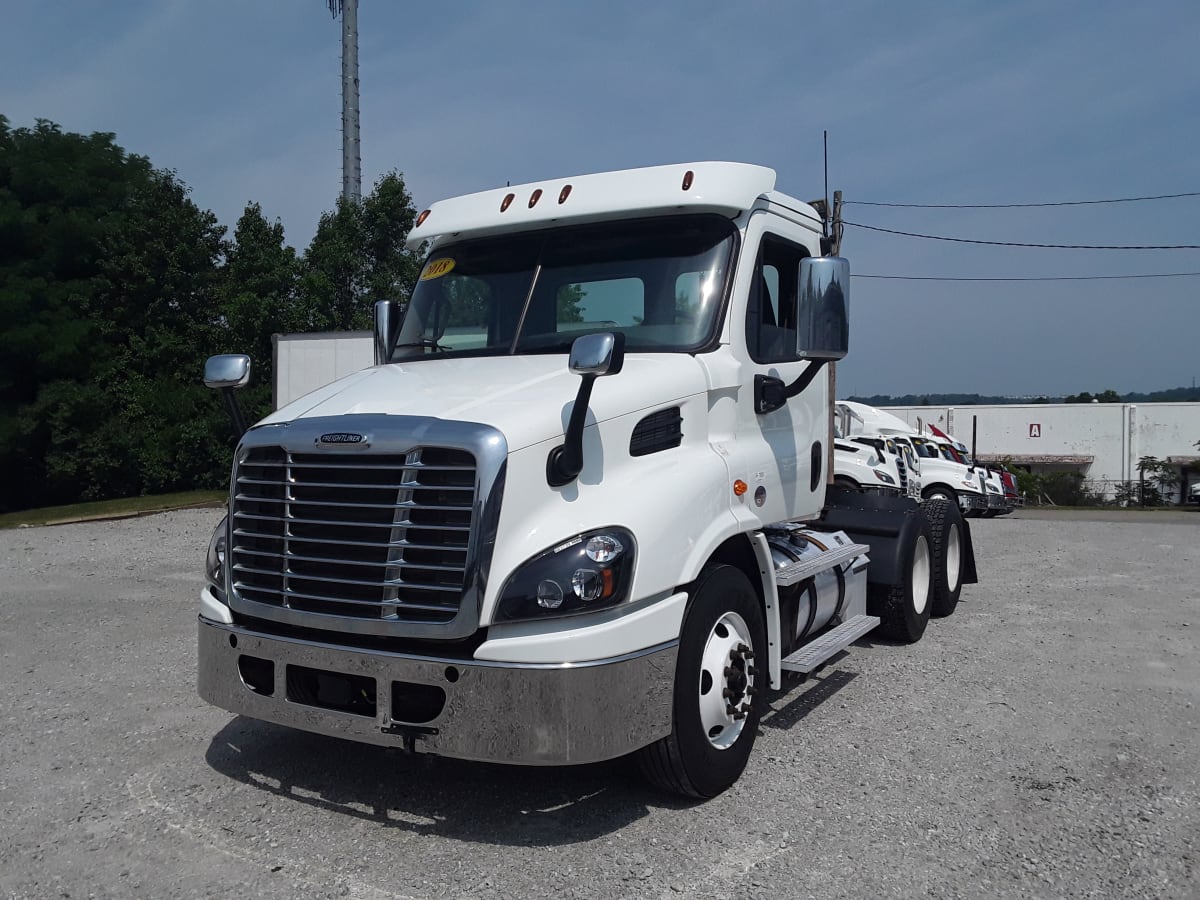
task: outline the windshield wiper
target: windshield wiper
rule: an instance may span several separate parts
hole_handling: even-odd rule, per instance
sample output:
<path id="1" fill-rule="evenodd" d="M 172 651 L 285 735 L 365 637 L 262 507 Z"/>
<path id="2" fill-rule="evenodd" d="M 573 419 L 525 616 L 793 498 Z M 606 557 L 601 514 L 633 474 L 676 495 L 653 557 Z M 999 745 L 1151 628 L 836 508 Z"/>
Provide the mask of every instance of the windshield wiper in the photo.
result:
<path id="1" fill-rule="evenodd" d="M 448 351 L 454 348 L 439 344 L 436 339 L 428 338 L 422 338 L 417 340 L 403 343 L 395 345 L 394 350 L 406 348 L 419 347 L 430 348 L 441 351 Z"/>

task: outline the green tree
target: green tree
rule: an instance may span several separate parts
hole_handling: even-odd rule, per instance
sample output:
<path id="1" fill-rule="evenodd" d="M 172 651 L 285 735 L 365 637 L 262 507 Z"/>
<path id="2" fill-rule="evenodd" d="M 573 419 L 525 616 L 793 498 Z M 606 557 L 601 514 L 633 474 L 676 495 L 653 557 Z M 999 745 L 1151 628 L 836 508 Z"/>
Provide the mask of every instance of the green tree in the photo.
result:
<path id="1" fill-rule="evenodd" d="M 146 158 L 124 153 L 110 134 L 77 135 L 41 120 L 32 128 L 12 129 L 0 118 L 0 315 L 6 323 L 0 343 L 0 462 L 7 474 L 0 488 L 0 509 L 187 487 L 220 481 L 218 460 L 226 451 L 213 440 L 207 414 L 214 404 L 197 384 L 203 360 L 215 344 L 221 325 L 216 313 L 214 289 L 224 248 L 223 232 L 211 213 L 197 208 L 174 173 L 153 169 Z"/>
<path id="2" fill-rule="evenodd" d="M 370 328 L 373 301 L 383 299 L 405 300 L 410 296 L 420 271 L 421 254 L 405 250 L 404 241 L 415 220 L 415 210 L 400 173 L 392 172 L 382 177 L 368 196 L 357 202 L 338 199 L 335 210 L 322 216 L 315 235 L 303 259 L 300 283 L 300 312 L 305 330 L 349 330 Z"/>
<path id="3" fill-rule="evenodd" d="M 267 221 L 258 203 L 249 203 L 235 227 L 233 241 L 227 249 L 218 292 L 218 308 L 222 327 L 218 335 L 217 352 L 247 353 L 253 361 L 251 384 L 240 397 L 251 422 L 270 412 L 274 383 L 272 334 L 302 331 L 306 324 L 298 299 L 297 288 L 299 265 L 294 249 L 286 244 L 282 223 Z"/>

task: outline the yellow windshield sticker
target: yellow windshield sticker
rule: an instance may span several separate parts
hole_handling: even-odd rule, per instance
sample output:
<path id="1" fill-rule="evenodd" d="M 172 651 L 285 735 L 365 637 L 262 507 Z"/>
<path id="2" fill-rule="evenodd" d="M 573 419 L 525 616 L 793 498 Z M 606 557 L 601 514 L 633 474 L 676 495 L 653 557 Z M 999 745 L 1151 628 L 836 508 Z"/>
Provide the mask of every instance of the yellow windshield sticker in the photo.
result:
<path id="1" fill-rule="evenodd" d="M 425 281 L 435 279 L 444 276 L 454 269 L 455 265 L 454 259 L 450 258 L 442 258 L 434 260 L 430 260 L 425 266 L 420 276 L 420 281 Z"/>

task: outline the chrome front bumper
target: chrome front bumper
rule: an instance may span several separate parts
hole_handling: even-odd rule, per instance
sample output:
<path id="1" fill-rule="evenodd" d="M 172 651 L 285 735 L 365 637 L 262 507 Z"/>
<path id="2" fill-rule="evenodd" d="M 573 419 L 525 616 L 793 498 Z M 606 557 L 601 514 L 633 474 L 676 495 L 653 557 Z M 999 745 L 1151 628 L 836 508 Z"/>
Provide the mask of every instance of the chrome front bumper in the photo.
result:
<path id="1" fill-rule="evenodd" d="M 988 501 L 982 494 L 974 493 L 969 493 L 964 491 L 958 494 L 959 504 L 963 512 L 967 512 L 973 510 L 986 510 L 988 507 Z"/>
<path id="2" fill-rule="evenodd" d="M 265 635 L 200 618 L 198 692 L 205 701 L 235 713 L 295 728 L 358 741 L 471 760 L 532 765 L 584 764 L 623 756 L 670 733 L 677 646 L 676 642 L 615 659 L 563 665 L 521 665 L 420 657 L 349 648 Z M 444 703 L 423 704 L 419 722 L 397 719 L 393 712 L 413 709 L 404 700 L 415 692 L 425 698 L 444 695 Z"/>

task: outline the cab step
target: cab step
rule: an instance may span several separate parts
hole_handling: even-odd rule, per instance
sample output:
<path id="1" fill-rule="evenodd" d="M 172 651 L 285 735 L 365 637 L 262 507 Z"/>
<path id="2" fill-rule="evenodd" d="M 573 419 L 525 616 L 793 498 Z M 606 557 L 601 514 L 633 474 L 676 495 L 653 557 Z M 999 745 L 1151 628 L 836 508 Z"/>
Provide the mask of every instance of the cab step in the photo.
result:
<path id="1" fill-rule="evenodd" d="M 872 630 L 880 623 L 880 617 L 868 615 L 859 615 L 850 619 L 797 650 L 781 661 L 781 668 L 786 671 L 808 674 L 858 639 Z"/>
<path id="2" fill-rule="evenodd" d="M 775 570 L 775 580 L 777 585 L 784 587 L 792 585 L 842 563 L 866 554 L 870 546 L 861 544 L 847 544 L 832 547 L 815 557 L 788 564 Z"/>

